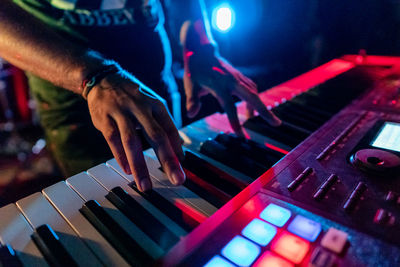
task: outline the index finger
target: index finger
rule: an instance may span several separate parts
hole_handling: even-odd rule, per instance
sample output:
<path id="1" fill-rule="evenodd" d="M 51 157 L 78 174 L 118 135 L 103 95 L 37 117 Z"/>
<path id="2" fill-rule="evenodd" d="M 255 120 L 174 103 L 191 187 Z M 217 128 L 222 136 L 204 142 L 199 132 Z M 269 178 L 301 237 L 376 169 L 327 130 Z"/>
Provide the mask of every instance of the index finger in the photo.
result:
<path id="1" fill-rule="evenodd" d="M 236 86 L 236 88 L 235 93 L 242 99 L 244 100 L 254 108 L 264 120 L 266 120 L 269 124 L 273 126 L 277 126 L 281 125 L 282 122 L 272 111 L 268 110 L 259 97 L 258 94 L 248 89 L 246 86 L 240 84 Z"/>
<path id="2" fill-rule="evenodd" d="M 235 133 L 239 136 L 244 136 L 237 113 L 237 109 L 233 100 L 232 96 L 228 93 L 227 93 L 222 90 L 223 91 L 212 91 L 215 96 L 218 100 L 222 107 L 225 111 L 227 114 L 228 119 L 231 126 Z"/>

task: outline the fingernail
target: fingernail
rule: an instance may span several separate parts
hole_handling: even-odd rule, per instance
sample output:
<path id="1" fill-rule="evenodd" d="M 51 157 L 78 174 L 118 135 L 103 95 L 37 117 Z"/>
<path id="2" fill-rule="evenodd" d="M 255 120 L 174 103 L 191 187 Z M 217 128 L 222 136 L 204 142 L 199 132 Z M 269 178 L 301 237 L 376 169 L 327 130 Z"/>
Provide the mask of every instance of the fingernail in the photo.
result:
<path id="1" fill-rule="evenodd" d="M 177 171 L 173 172 L 171 176 L 173 184 L 176 185 L 180 185 L 184 183 L 185 179 L 185 175 L 182 170 Z"/>
<path id="2" fill-rule="evenodd" d="M 277 117 L 275 117 L 275 125 L 273 126 L 280 126 L 282 123 L 282 121 Z"/>
<path id="3" fill-rule="evenodd" d="M 125 164 L 124 169 L 125 173 L 129 175 L 131 174 L 131 172 L 129 164 Z"/>
<path id="4" fill-rule="evenodd" d="M 151 190 L 152 185 L 151 184 L 151 183 L 149 179 L 144 179 L 140 181 L 140 189 L 142 192 L 146 191 Z"/>

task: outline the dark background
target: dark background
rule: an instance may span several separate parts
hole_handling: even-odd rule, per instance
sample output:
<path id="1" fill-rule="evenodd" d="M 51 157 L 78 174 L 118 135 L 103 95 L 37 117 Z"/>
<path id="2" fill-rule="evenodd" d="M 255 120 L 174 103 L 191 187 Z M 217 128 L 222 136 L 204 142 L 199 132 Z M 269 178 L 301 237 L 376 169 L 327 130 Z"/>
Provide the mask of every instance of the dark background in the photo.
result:
<path id="1" fill-rule="evenodd" d="M 285 80 L 342 55 L 358 53 L 360 49 L 365 49 L 368 54 L 387 55 L 400 55 L 400 0 L 270 0 L 205 0 L 209 17 L 211 17 L 213 9 L 222 3 L 229 3 L 236 15 L 236 22 L 233 28 L 227 33 L 223 33 L 213 30 L 214 37 L 219 45 L 221 54 L 227 58 L 235 65 L 247 70 L 247 74 L 263 85 L 267 86 Z M 164 6 L 175 57 L 178 63 L 181 59 L 181 53 L 176 34 L 174 21 L 179 20 L 179 3 L 186 0 L 164 0 Z"/>

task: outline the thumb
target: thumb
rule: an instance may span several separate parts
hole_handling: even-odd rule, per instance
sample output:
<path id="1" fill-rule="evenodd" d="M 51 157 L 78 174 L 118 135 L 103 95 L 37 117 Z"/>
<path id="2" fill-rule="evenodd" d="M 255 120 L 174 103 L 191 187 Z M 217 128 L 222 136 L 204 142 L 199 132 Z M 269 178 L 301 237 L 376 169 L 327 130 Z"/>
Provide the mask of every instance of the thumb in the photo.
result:
<path id="1" fill-rule="evenodd" d="M 185 92 L 186 96 L 186 105 L 187 113 L 190 118 L 192 118 L 197 115 L 201 107 L 200 97 L 199 94 L 200 90 L 200 86 L 199 85 L 194 83 L 191 78 L 189 74 L 185 72 L 183 79 Z"/>

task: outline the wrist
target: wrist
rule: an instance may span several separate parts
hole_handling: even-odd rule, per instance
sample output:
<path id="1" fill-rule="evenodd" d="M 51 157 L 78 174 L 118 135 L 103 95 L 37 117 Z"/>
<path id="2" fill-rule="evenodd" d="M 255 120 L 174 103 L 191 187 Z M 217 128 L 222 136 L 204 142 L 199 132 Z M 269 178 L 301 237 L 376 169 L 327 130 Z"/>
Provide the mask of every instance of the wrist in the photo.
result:
<path id="1" fill-rule="evenodd" d="M 81 89 L 81 94 L 84 99 L 87 100 L 88 95 L 93 88 L 99 84 L 102 80 L 108 76 L 116 73 L 120 71 L 121 69 L 119 65 L 116 62 L 108 60 L 105 60 L 101 65 L 97 67 L 97 69 L 85 75 L 87 76 L 82 80 L 81 86 L 82 90 Z"/>

